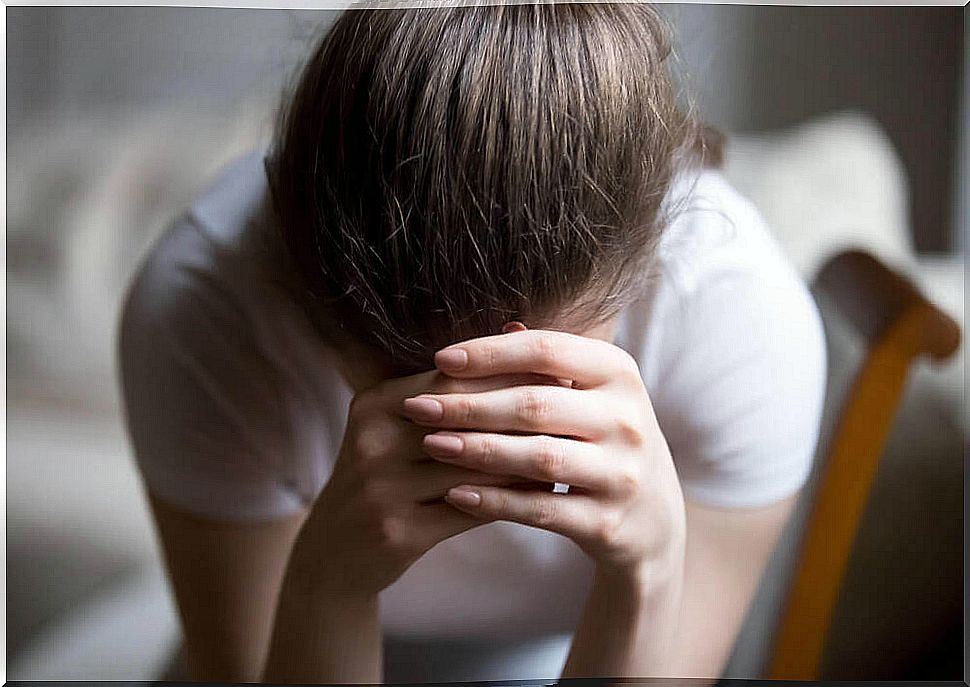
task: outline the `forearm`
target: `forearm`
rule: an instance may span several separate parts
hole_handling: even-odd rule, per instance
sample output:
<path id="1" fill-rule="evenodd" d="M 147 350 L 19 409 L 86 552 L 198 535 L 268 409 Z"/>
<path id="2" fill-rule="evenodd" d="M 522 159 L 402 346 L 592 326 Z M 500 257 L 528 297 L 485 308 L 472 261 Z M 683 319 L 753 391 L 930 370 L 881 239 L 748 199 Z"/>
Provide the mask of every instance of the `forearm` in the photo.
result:
<path id="1" fill-rule="evenodd" d="M 671 557 L 671 562 L 649 568 L 639 575 L 611 573 L 597 570 L 581 621 L 576 630 L 569 656 L 563 671 L 562 678 L 597 677 L 647 677 L 672 676 L 671 669 L 675 662 L 683 583 L 683 553 Z"/>
<path id="2" fill-rule="evenodd" d="M 336 585 L 321 584 L 294 563 L 288 570 L 279 598 L 268 655 L 262 677 L 264 683 L 381 683 L 383 679 L 382 635 L 379 620 L 377 594 L 353 593 Z"/>

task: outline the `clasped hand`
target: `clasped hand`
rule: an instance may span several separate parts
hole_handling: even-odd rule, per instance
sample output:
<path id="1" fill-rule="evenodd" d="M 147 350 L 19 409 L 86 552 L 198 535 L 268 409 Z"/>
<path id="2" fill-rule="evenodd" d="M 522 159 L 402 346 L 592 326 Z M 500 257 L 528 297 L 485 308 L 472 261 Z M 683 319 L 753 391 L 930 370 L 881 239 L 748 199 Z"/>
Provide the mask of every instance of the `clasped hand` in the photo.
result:
<path id="1" fill-rule="evenodd" d="M 447 491 L 446 502 L 483 521 L 506 520 L 553 531 L 572 539 L 601 567 L 640 575 L 643 567 L 665 561 L 684 531 L 683 499 L 668 448 L 656 420 L 636 362 L 627 352 L 602 340 L 547 330 L 527 330 L 469 340 L 439 351 L 435 359 L 437 370 L 461 380 L 484 379 L 500 375 L 537 374 L 559 379 L 561 384 L 521 385 L 476 392 L 420 395 L 404 400 L 404 412 L 414 423 L 439 430 L 424 436 L 423 449 L 437 461 L 491 475 L 510 475 L 532 480 L 570 484 L 569 494 L 513 489 L 494 484 L 460 485 Z"/>
<path id="2" fill-rule="evenodd" d="M 685 528 L 683 500 L 673 463 L 634 359 L 618 347 L 598 339 L 547 330 L 522 330 L 460 342 L 436 353 L 436 371 L 384 381 L 354 396 L 341 450 L 331 476 L 303 526 L 293 553 L 309 584 L 344 593 L 374 594 L 393 582 L 424 553 L 440 541 L 487 522 L 504 519 L 568 536 L 594 560 L 600 572 L 641 577 L 681 555 Z M 537 486 L 555 482 L 571 485 L 563 495 Z"/>

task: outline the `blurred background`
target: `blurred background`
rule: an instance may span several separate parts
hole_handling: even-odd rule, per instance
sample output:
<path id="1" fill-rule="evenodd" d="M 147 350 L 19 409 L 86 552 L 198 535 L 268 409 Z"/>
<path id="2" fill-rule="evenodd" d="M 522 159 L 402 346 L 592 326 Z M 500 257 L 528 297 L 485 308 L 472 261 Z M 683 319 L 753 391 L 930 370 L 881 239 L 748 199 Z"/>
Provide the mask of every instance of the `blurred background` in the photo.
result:
<path id="1" fill-rule="evenodd" d="M 157 7 L 7 7 L 7 630 L 10 679 L 157 679 L 178 639 L 178 626 L 122 422 L 114 364 L 114 330 L 123 291 L 146 248 L 225 163 L 266 140 L 281 90 L 311 46 L 339 12 Z M 805 280 L 838 248 L 860 246 L 908 275 L 946 312 L 963 324 L 970 121 L 966 11 L 956 7 L 803 7 L 664 4 L 676 31 L 676 73 L 706 120 L 728 134 L 726 173 L 757 204 Z M 919 362 L 913 370 L 855 548 L 826 655 L 826 675 L 842 678 L 961 678 L 963 475 L 966 436 L 963 351 L 942 366 Z M 763 658 L 773 611 L 767 591 L 746 627 L 731 667 L 733 677 L 755 677 Z M 831 387 L 852 375 L 852 344 L 831 339 Z"/>

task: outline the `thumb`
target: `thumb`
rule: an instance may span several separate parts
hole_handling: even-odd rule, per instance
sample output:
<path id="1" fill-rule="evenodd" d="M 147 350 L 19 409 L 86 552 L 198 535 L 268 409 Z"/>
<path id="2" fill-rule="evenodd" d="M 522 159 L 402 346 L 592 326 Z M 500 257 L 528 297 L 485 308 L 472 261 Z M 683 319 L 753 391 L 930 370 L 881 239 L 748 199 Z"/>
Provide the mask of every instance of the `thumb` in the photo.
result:
<path id="1" fill-rule="evenodd" d="M 520 321 L 511 321 L 502 326 L 501 333 L 506 334 L 522 331 L 526 331 L 527 327 Z M 571 389 L 573 383 L 572 380 L 563 378 L 556 378 L 560 385 Z"/>

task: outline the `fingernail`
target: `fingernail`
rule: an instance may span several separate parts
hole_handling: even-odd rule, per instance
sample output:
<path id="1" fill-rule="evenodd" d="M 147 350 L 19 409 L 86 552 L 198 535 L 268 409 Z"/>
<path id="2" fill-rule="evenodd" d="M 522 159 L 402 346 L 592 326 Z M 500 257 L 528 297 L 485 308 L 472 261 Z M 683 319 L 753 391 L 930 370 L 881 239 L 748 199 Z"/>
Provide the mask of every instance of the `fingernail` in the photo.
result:
<path id="1" fill-rule="evenodd" d="M 437 400 L 430 398 L 415 397 L 405 399 L 403 404 L 405 413 L 414 420 L 431 422 L 439 420 L 443 417 L 444 412 L 443 405 Z"/>
<path id="2" fill-rule="evenodd" d="M 438 368 L 457 371 L 465 367 L 468 361 L 468 354 L 464 349 L 458 348 L 453 349 L 445 349 L 436 353 L 435 358 L 435 363 Z"/>
<path id="3" fill-rule="evenodd" d="M 510 321 L 503 326 L 501 331 L 505 334 L 510 333 L 517 331 L 523 331 L 527 329 L 524 324 L 518 321 Z"/>
<path id="4" fill-rule="evenodd" d="M 457 487 L 449 490 L 446 496 L 447 501 L 458 506 L 472 508 L 479 506 L 481 502 L 481 493 L 468 487 Z"/>
<path id="5" fill-rule="evenodd" d="M 464 447 L 464 442 L 458 435 L 438 434 L 429 434 L 424 437 L 424 444 L 427 451 L 433 455 L 440 455 L 446 457 L 451 456 L 455 456 L 461 453 Z"/>

